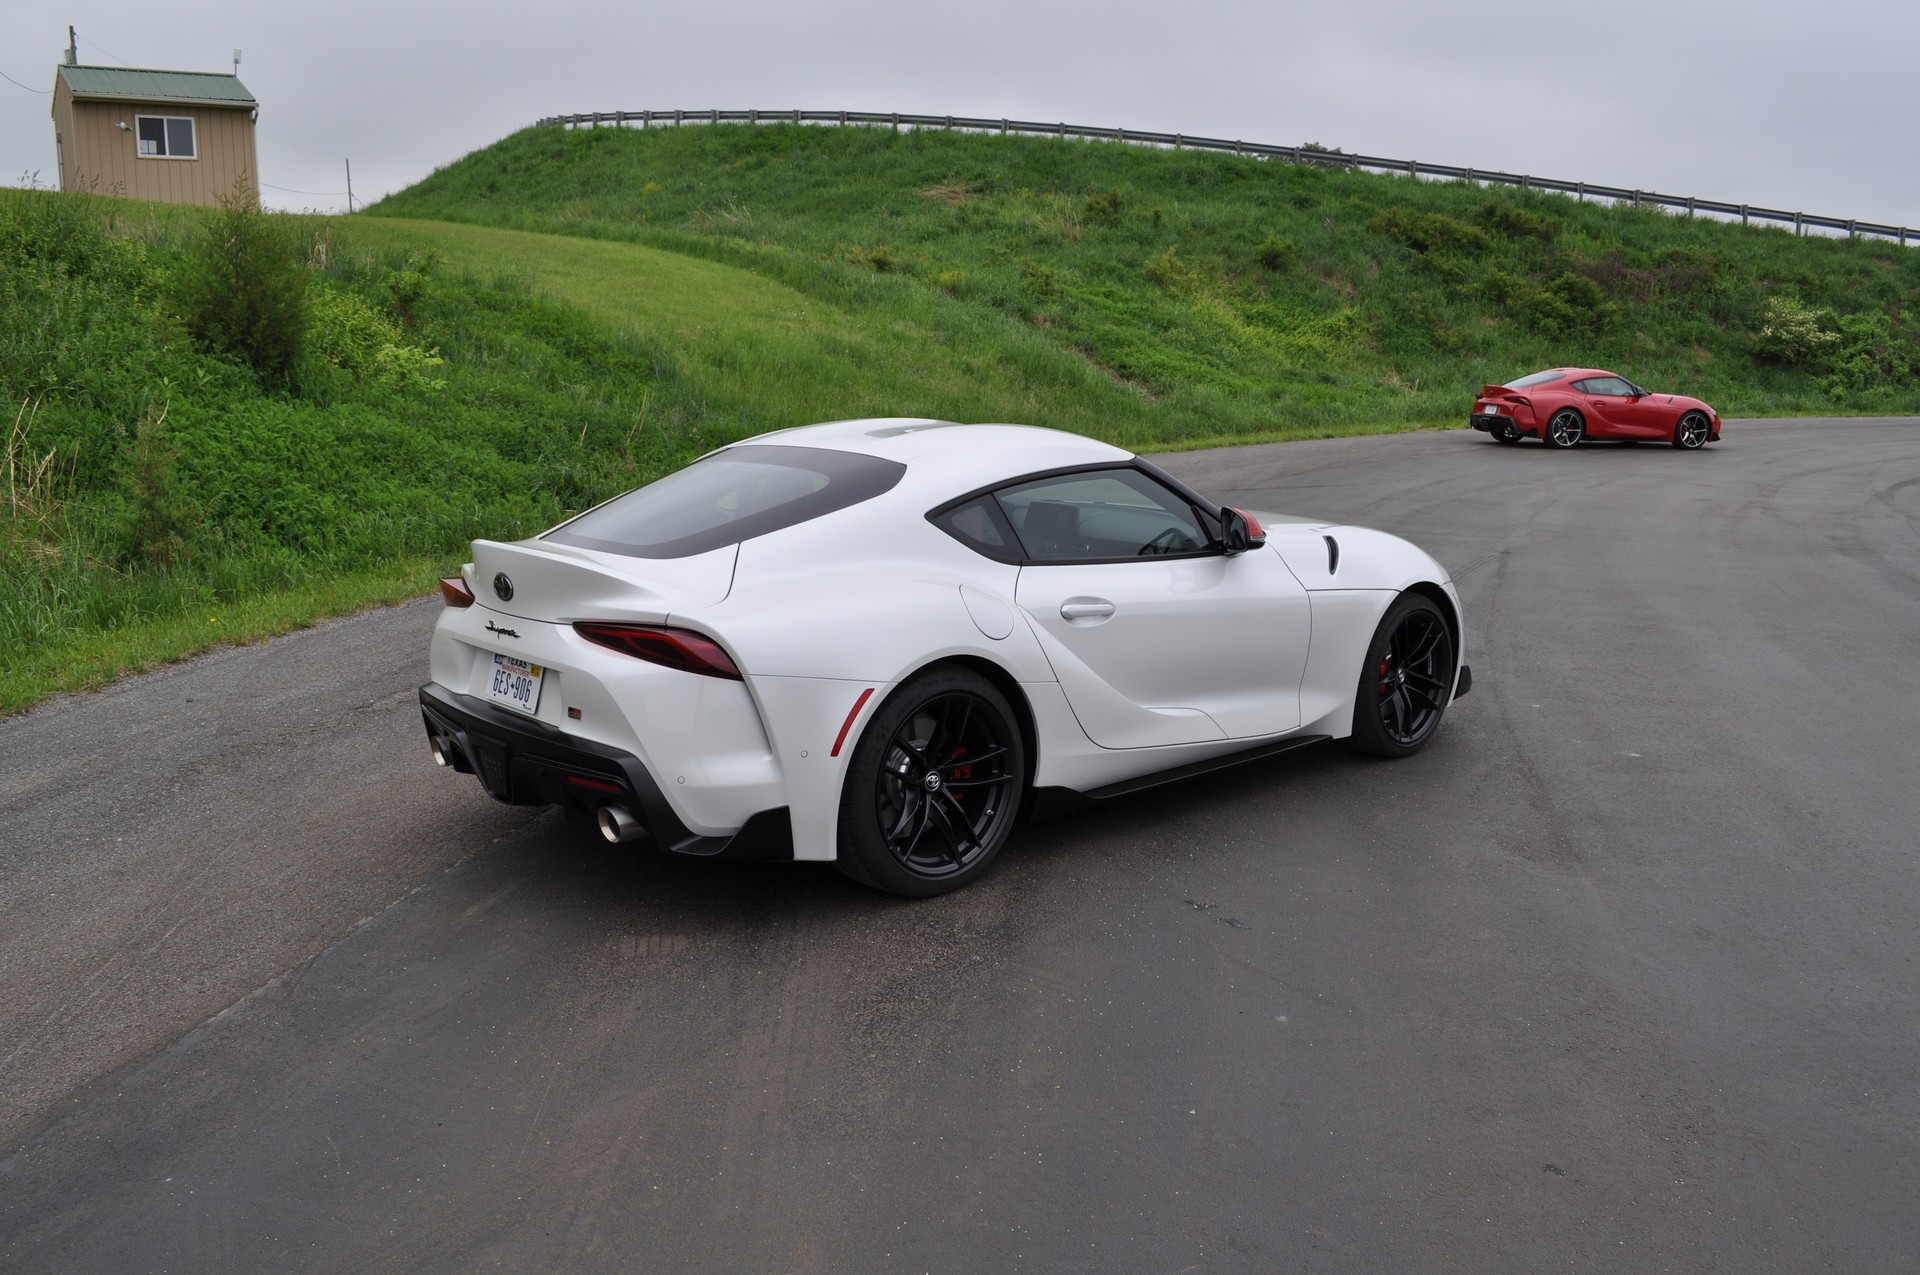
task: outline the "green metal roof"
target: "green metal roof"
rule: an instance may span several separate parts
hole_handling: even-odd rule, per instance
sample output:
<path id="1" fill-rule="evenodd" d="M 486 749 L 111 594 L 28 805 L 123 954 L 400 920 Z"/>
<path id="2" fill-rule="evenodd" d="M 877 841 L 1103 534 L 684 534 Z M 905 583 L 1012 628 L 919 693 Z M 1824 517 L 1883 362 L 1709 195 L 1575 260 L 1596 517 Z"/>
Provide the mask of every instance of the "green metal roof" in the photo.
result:
<path id="1" fill-rule="evenodd" d="M 190 104 L 229 107 L 253 107 L 258 103 L 234 74 L 174 71 L 61 64 L 58 69 L 75 98 Z"/>

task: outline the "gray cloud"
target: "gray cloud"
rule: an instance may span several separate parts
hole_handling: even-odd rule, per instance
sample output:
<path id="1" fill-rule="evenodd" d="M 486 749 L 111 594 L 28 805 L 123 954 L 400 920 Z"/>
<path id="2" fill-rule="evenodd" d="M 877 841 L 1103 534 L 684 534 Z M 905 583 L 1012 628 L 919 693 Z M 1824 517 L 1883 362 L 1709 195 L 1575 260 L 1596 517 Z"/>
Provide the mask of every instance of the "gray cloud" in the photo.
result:
<path id="1" fill-rule="evenodd" d="M 1024 116 L 1291 143 L 1312 140 L 1370 153 L 1578 179 L 1906 224 L 1920 223 L 1920 166 L 1911 85 L 1920 11 L 1910 0 L 1846 0 L 1820 7 L 1769 0 L 1623 0 L 1587 6 L 1508 0 L 1453 5 L 1390 0 L 1345 4 L 1020 3 L 994 0 L 963 7 L 839 0 L 803 6 L 748 0 L 726 5 L 644 7 L 603 3 L 415 5 L 346 0 L 328 6 L 188 0 L 150 7 L 80 0 L 57 11 L 35 1 L 0 13 L 0 71 L 33 87 L 50 87 L 68 20 L 79 26 L 83 62 L 224 70 L 232 47 L 245 49 L 242 77 L 261 102 L 261 177 L 273 206 L 344 208 L 342 158 L 352 156 L 356 195 L 376 197 L 548 113 L 592 109 L 793 107 Z M 48 98 L 0 82 L 0 181 L 54 169 Z"/>

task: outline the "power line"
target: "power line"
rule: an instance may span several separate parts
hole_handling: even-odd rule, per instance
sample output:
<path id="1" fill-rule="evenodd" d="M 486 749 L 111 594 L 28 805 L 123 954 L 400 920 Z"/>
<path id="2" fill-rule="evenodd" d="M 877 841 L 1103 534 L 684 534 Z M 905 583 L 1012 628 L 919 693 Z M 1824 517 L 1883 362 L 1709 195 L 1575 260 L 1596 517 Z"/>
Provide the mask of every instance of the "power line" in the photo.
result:
<path id="1" fill-rule="evenodd" d="M 31 88 L 3 72 L 0 72 L 0 78 L 4 78 L 9 82 L 27 91 L 43 95 L 50 95 L 52 91 Z"/>
<path id="2" fill-rule="evenodd" d="M 77 37 L 77 32 L 76 37 L 80 43 L 85 43 L 91 48 L 101 53 L 108 58 L 115 61 L 122 61 L 112 54 L 86 37 Z"/>
<path id="3" fill-rule="evenodd" d="M 292 193 L 313 196 L 344 196 L 347 192 L 343 191 L 321 192 L 298 190 L 276 186 L 270 183 L 260 182 L 260 186 L 285 193 Z"/>

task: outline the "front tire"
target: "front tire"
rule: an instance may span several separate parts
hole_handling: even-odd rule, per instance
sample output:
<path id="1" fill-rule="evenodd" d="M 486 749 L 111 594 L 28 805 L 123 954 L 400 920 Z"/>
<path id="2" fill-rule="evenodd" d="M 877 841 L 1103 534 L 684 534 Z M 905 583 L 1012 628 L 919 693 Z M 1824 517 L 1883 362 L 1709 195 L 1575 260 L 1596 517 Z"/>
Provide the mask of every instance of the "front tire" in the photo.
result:
<path id="1" fill-rule="evenodd" d="M 1451 696 L 1455 654 L 1451 631 L 1437 604 L 1422 594 L 1409 592 L 1396 599 L 1378 625 L 1360 674 L 1349 746 L 1356 751 L 1377 757 L 1402 758 L 1422 750 L 1437 730 Z"/>
<path id="2" fill-rule="evenodd" d="M 1692 411 L 1683 415 L 1676 426 L 1672 442 L 1674 447 L 1687 450 L 1697 450 L 1704 446 L 1710 437 L 1711 427 L 1707 417 L 1702 412 Z"/>
<path id="3" fill-rule="evenodd" d="M 1026 769 L 1024 742 L 1009 702 L 988 679 L 965 669 L 947 668 L 927 671 L 902 684 L 878 709 L 862 734 L 849 765 L 840 803 L 837 866 L 846 876 L 879 890 L 909 897 L 929 897 L 960 888 L 984 873 L 1012 832 L 1024 792 Z"/>
<path id="4" fill-rule="evenodd" d="M 1584 420 L 1578 412 L 1569 408 L 1563 408 L 1554 414 L 1549 421 L 1544 437 L 1549 446 L 1561 449 L 1571 448 L 1581 441 L 1584 434 Z"/>

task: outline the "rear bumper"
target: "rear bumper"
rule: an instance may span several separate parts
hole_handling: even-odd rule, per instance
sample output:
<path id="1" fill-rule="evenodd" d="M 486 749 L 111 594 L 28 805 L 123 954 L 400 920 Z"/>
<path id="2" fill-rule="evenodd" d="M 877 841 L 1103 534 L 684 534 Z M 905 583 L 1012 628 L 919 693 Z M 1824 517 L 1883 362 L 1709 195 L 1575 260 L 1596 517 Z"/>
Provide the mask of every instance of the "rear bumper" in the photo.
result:
<path id="1" fill-rule="evenodd" d="M 1485 432 L 1494 433 L 1504 429 L 1510 429 L 1520 436 L 1533 437 L 1536 433 L 1536 429 L 1529 425 L 1524 424 L 1512 417 L 1501 415 L 1486 415 L 1474 414 L 1469 416 L 1468 422 L 1471 428 Z"/>
<path id="2" fill-rule="evenodd" d="M 569 736 L 548 725 L 431 682 L 419 687 L 419 697 L 427 736 L 451 742 L 447 760 L 458 772 L 475 774 L 489 794 L 508 805 L 559 805 L 569 820 L 592 823 L 601 806 L 619 805 L 640 821 L 657 847 L 678 853 L 755 862 L 784 862 L 793 859 L 791 824 L 786 807 L 757 812 L 731 835 L 707 836 L 691 832 L 674 813 L 647 767 L 630 753 L 589 740 Z"/>

